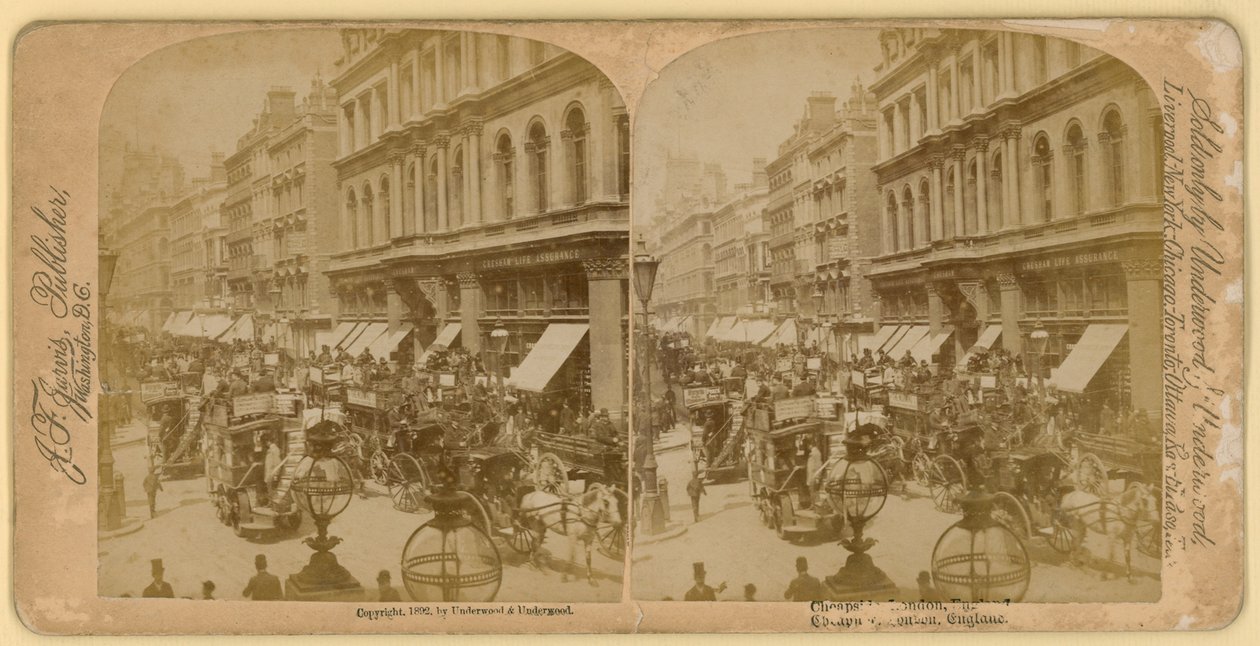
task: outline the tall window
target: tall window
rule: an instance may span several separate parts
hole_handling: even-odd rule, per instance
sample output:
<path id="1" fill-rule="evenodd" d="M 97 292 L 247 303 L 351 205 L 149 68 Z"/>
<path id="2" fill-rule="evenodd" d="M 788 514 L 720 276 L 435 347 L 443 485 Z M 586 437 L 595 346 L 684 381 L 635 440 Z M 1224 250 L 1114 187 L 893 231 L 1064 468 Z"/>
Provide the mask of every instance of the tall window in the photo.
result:
<path id="1" fill-rule="evenodd" d="M 448 219 L 451 229 L 462 227 L 463 217 L 462 207 L 463 203 L 463 185 L 464 173 L 462 148 L 456 148 L 452 157 L 453 161 L 449 172 L 447 193 Z"/>
<path id="2" fill-rule="evenodd" d="M 1040 200 L 1040 213 L 1042 221 L 1050 221 L 1053 217 L 1053 178 L 1052 153 L 1047 136 L 1041 135 L 1034 142 L 1034 162 L 1036 169 L 1038 184 L 1038 193 Z"/>
<path id="3" fill-rule="evenodd" d="M 364 231 L 362 241 L 365 246 L 370 246 L 374 244 L 373 217 L 373 195 L 370 185 L 365 183 L 363 190 L 363 194 L 361 206 L 362 213 L 361 220 Z"/>
<path id="4" fill-rule="evenodd" d="M 630 194 L 630 136 L 628 115 L 619 115 L 616 124 L 618 135 L 618 177 L 619 195 L 625 198 Z"/>
<path id="5" fill-rule="evenodd" d="M 424 191 L 424 202 L 423 206 L 424 212 L 425 232 L 431 232 L 436 231 L 438 227 L 437 198 L 438 172 L 436 155 L 430 159 L 424 179 L 425 184 Z"/>
<path id="6" fill-rule="evenodd" d="M 499 167 L 499 181 L 503 219 L 510 219 L 514 214 L 514 195 L 515 183 L 513 150 L 510 136 L 505 132 L 497 140 L 495 157 Z"/>
<path id="7" fill-rule="evenodd" d="M 403 198 L 403 216 L 402 231 L 404 235 L 412 235 L 415 231 L 414 225 L 416 204 L 415 201 L 415 192 L 418 166 L 414 164 L 407 166 L 405 173 L 405 178 Z"/>
<path id="8" fill-rule="evenodd" d="M 535 123 L 529 132 L 528 151 L 531 163 L 531 183 L 534 193 L 534 205 L 537 212 L 545 212 L 548 206 L 547 151 L 548 138 L 542 123 Z"/>
<path id="9" fill-rule="evenodd" d="M 944 202 L 943 206 L 944 218 L 944 228 L 946 232 L 946 238 L 950 238 L 959 234 L 955 229 L 955 212 L 956 178 L 952 168 L 947 172 L 946 178 Z"/>
<path id="10" fill-rule="evenodd" d="M 1069 130 L 1067 136 L 1070 157 L 1069 162 L 1072 194 L 1073 198 L 1072 206 L 1074 215 L 1083 215 L 1086 210 L 1086 187 L 1087 183 L 1086 168 L 1086 141 L 1079 125 L 1073 124 Z"/>
<path id="11" fill-rule="evenodd" d="M 930 222 L 931 212 L 930 189 L 926 179 L 919 184 L 919 197 L 918 230 L 920 230 L 922 239 L 926 242 L 931 242 L 932 237 Z"/>
<path id="12" fill-rule="evenodd" d="M 912 250 L 917 244 L 914 217 L 914 202 L 912 192 L 908 185 L 903 189 L 902 206 L 902 215 L 905 226 L 905 247 Z"/>
<path id="13" fill-rule="evenodd" d="M 1116 206 L 1123 204 L 1125 196 L 1124 170 L 1124 154 L 1123 150 L 1125 129 L 1118 111 L 1111 110 L 1104 119 L 1104 145 L 1106 151 L 1108 170 L 1109 194 L 1111 205 Z"/>
<path id="14" fill-rule="evenodd" d="M 888 252 L 895 252 L 899 250 L 899 231 L 897 219 L 898 219 L 898 204 L 894 193 L 890 192 L 887 201 L 887 210 L 885 220 L 887 222 L 888 238 Z"/>
<path id="15" fill-rule="evenodd" d="M 587 128 L 583 111 L 578 107 L 570 111 L 565 124 L 571 138 L 570 151 L 570 171 L 573 190 L 573 199 L 575 204 L 583 204 L 587 199 Z"/>
<path id="16" fill-rule="evenodd" d="M 990 175 L 987 198 L 988 202 L 988 230 L 992 232 L 1001 228 L 1004 216 L 1002 205 L 1003 188 L 1002 157 L 1001 153 L 997 152 L 992 156 L 990 167 Z"/>
<path id="17" fill-rule="evenodd" d="M 392 204 L 391 203 L 390 185 L 388 177 L 382 176 L 380 179 L 380 196 L 381 212 L 380 216 L 382 225 L 382 229 L 385 233 L 384 237 L 382 241 L 389 239 L 392 233 L 390 229 L 391 211 Z"/>
<path id="18" fill-rule="evenodd" d="M 964 191 L 964 235 L 973 235 L 977 229 L 977 217 L 978 213 L 977 196 L 977 166 L 974 158 L 968 165 L 966 171 L 966 185 Z"/>

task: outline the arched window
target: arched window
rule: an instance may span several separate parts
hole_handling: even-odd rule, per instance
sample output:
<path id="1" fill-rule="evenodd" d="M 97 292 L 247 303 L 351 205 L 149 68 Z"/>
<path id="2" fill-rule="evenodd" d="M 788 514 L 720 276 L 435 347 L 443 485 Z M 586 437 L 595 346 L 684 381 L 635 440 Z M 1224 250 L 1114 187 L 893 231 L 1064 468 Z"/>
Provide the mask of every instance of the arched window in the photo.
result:
<path id="1" fill-rule="evenodd" d="M 403 214 L 402 232 L 405 236 L 415 233 L 415 196 L 417 165 L 412 163 L 405 170 L 405 177 L 403 199 Z"/>
<path id="2" fill-rule="evenodd" d="M 956 178 L 952 168 L 947 173 L 946 177 L 943 210 L 944 215 L 943 222 L 946 239 L 957 236 L 959 232 L 955 231 L 955 198 L 957 189 L 956 182 Z"/>
<path id="3" fill-rule="evenodd" d="M 510 219 L 514 214 L 514 195 L 515 185 L 514 162 L 514 153 L 510 136 L 505 132 L 497 139 L 495 157 L 498 167 L 498 172 L 503 219 Z"/>
<path id="4" fill-rule="evenodd" d="M 973 158 L 968 164 L 966 170 L 966 185 L 964 191 L 964 235 L 973 235 L 977 230 L 977 165 Z"/>
<path id="5" fill-rule="evenodd" d="M 447 180 L 447 199 L 448 221 L 451 229 L 457 229 L 462 226 L 463 218 L 462 208 L 463 204 L 464 157 L 462 148 L 456 148 L 452 156 L 452 160 Z"/>
<path id="6" fill-rule="evenodd" d="M 435 232 L 438 228 L 437 198 L 438 176 L 438 168 L 436 155 L 430 157 L 424 180 L 424 219 L 426 232 Z"/>
<path id="7" fill-rule="evenodd" d="M 360 220 L 361 224 L 361 241 L 364 246 L 372 246 L 375 240 L 375 236 L 373 228 L 374 224 L 374 206 L 373 193 L 370 184 L 365 183 L 362 191 Z"/>
<path id="8" fill-rule="evenodd" d="M 534 194 L 534 206 L 536 211 L 540 213 L 546 211 L 548 207 L 548 193 L 549 187 L 547 175 L 548 160 L 547 155 L 548 138 L 541 122 L 533 124 L 529 132 L 529 139 L 527 143 L 527 153 L 530 159 L 531 188 Z"/>
<path id="9" fill-rule="evenodd" d="M 1033 161 L 1036 172 L 1038 199 L 1038 213 L 1042 221 L 1052 221 L 1054 212 L 1053 201 L 1053 180 L 1052 151 L 1047 137 L 1043 133 L 1034 140 Z"/>
<path id="10" fill-rule="evenodd" d="M 1087 141 L 1079 124 L 1073 124 L 1069 129 L 1067 135 L 1068 152 L 1070 156 L 1068 160 L 1069 166 L 1069 179 L 1071 183 L 1072 197 L 1072 207 L 1074 215 L 1081 215 L 1085 213 L 1087 206 L 1086 197 L 1087 193 L 1086 156 Z"/>
<path id="11" fill-rule="evenodd" d="M 921 232 L 922 239 L 926 242 L 932 242 L 932 232 L 930 222 L 932 206 L 928 181 L 925 179 L 920 182 L 919 189 L 919 204 L 918 223 L 917 228 Z"/>
<path id="12" fill-rule="evenodd" d="M 987 204 L 988 228 L 990 232 L 997 231 L 1002 227 L 1004 219 L 1003 205 L 1003 171 L 1002 166 L 1003 158 L 1000 151 L 992 156 L 990 166 L 990 176 L 987 188 Z"/>
<path id="13" fill-rule="evenodd" d="M 1118 110 L 1111 110 L 1105 116 L 1103 122 L 1103 134 L 1100 138 L 1105 150 L 1107 169 L 1107 176 L 1110 202 L 1112 206 L 1118 206 L 1124 203 L 1125 195 L 1124 170 L 1124 152 L 1123 152 L 1125 129 Z"/>
<path id="14" fill-rule="evenodd" d="M 587 127 L 584 114 L 580 107 L 575 107 L 569 113 L 565 121 L 565 126 L 570 140 L 569 151 L 569 171 L 571 180 L 573 204 L 583 204 L 587 199 Z"/>
<path id="15" fill-rule="evenodd" d="M 618 117 L 616 122 L 618 134 L 618 178 L 619 194 L 624 198 L 628 197 L 630 190 L 630 146 L 629 123 L 628 115 L 623 114 Z"/>
<path id="16" fill-rule="evenodd" d="M 899 246 L 898 213 L 898 207 L 896 198 L 894 192 L 889 192 L 887 200 L 886 214 L 885 218 L 887 233 L 887 248 L 889 252 L 895 252 L 899 250 Z"/>
<path id="17" fill-rule="evenodd" d="M 391 237 L 392 233 L 390 224 L 391 218 L 391 203 L 390 184 L 389 180 L 386 176 L 382 175 L 379 180 L 379 202 L 381 207 L 379 216 L 380 222 L 380 230 L 383 234 L 378 241 L 383 242 Z"/>
<path id="18" fill-rule="evenodd" d="M 904 186 L 903 191 L 901 209 L 901 217 L 904 228 L 904 247 L 907 249 L 913 249 L 917 244 L 913 210 L 915 205 L 912 192 L 909 186 Z"/>

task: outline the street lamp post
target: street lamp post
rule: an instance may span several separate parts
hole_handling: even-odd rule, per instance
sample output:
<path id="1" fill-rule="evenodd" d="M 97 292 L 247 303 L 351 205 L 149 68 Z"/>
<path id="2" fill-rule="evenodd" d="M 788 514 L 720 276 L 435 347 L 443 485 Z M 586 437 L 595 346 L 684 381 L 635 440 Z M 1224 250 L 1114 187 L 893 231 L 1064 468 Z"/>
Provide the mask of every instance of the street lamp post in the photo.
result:
<path id="1" fill-rule="evenodd" d="M 879 463 L 869 458 L 869 448 L 879 427 L 872 424 L 862 424 L 843 440 L 847 454 L 832 467 L 825 489 L 833 509 L 842 512 L 845 520 L 853 526 L 853 537 L 841 541 L 841 545 L 850 553 L 845 562 L 835 575 L 826 577 L 825 584 L 832 600 L 877 600 L 887 599 L 896 594 L 897 587 L 884 572 L 874 565 L 868 551 L 876 542 L 863 536 L 864 526 L 877 515 L 884 505 L 888 490 L 887 476 Z"/>
<path id="2" fill-rule="evenodd" d="M 483 528 L 490 526 L 484 510 L 472 494 L 454 489 L 454 475 L 444 471 L 440 488 L 425 499 L 435 512 L 434 517 L 415 531 L 405 543 L 401 564 L 403 581 L 408 594 L 413 601 L 472 602 L 494 601 L 502 581 L 502 563 L 497 547 Z"/>
<path id="3" fill-rule="evenodd" d="M 98 529 L 108 531 L 120 528 L 125 510 L 125 500 L 122 475 L 114 473 L 114 459 L 111 442 L 117 421 L 112 404 L 117 394 L 103 390 L 98 397 L 98 471 L 100 475 L 98 495 Z M 99 347 L 109 360 L 100 363 L 101 382 L 105 380 L 105 368 L 113 364 L 112 348 L 106 316 L 107 302 L 119 255 L 101 245 L 98 252 L 99 310 L 98 316 L 100 331 Z M 114 383 L 109 390 L 117 390 L 118 384 Z"/>
<path id="4" fill-rule="evenodd" d="M 288 577 L 286 584 L 286 599 L 304 601 L 358 601 L 363 599 L 364 589 L 356 579 L 340 564 L 331 550 L 343 541 L 340 537 L 328 535 L 327 529 L 332 519 L 344 511 L 348 505 L 355 489 L 353 475 L 347 464 L 333 454 L 333 447 L 343 430 L 340 425 L 329 419 L 317 423 L 305 432 L 310 454 L 303 457 L 295 469 L 291 489 L 295 501 L 301 510 L 310 515 L 316 524 L 317 536 L 304 538 L 304 543 L 315 551 L 307 565 L 298 573 Z"/>
<path id="5" fill-rule="evenodd" d="M 813 325 L 811 329 L 811 333 L 814 338 L 821 338 L 817 333 L 821 328 L 823 303 L 825 298 L 820 286 L 817 283 L 811 295 L 814 313 L 814 318 Z"/>
<path id="6" fill-rule="evenodd" d="M 653 451 L 648 451 L 643 467 L 642 478 L 645 486 L 642 511 L 643 516 L 641 528 L 646 535 L 655 535 L 665 531 L 665 515 L 658 486 L 657 473 L 657 465 Z M 659 259 L 648 253 L 643 236 L 640 235 L 633 260 L 633 274 L 635 290 L 641 302 L 646 326 L 650 318 L 650 300 L 660 263 Z M 645 379 L 645 395 L 648 403 L 647 410 L 649 432 L 647 438 L 636 438 L 636 441 L 651 441 L 650 437 L 655 437 L 654 421 L 652 413 L 653 402 L 651 392 L 651 363 L 653 348 L 645 347 L 645 363 L 647 375 Z"/>
<path id="7" fill-rule="evenodd" d="M 501 397 L 505 394 L 503 361 L 503 357 L 509 337 L 509 332 L 505 327 L 501 318 L 496 320 L 494 327 L 490 334 L 491 344 L 496 354 L 496 363 L 497 385 Z"/>
<path id="8" fill-rule="evenodd" d="M 958 500 L 963 512 L 963 519 L 954 524 L 941 535 L 934 548 L 931 560 L 932 576 L 936 587 L 945 598 L 971 602 L 994 601 L 1021 601 L 1027 592 L 1031 577 L 1030 561 L 1025 547 L 1018 535 L 991 515 L 995 496 L 979 488 L 974 488 Z"/>

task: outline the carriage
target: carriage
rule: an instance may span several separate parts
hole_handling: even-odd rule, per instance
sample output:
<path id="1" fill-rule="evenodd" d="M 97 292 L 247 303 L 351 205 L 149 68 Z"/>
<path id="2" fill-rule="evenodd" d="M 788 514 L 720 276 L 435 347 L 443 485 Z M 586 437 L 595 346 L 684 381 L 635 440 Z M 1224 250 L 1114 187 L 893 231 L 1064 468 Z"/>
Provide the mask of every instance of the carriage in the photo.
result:
<path id="1" fill-rule="evenodd" d="M 260 537 L 277 532 L 293 532 L 300 526 L 302 514 L 295 504 L 290 491 L 293 473 L 305 451 L 305 439 L 301 421 L 275 414 L 274 396 L 270 394 L 253 394 L 226 399 L 214 398 L 207 403 L 203 426 L 205 434 L 205 471 L 208 491 L 220 522 L 233 528 L 236 535 Z M 268 442 L 275 442 L 282 452 L 282 459 L 273 473 L 266 473 L 265 456 Z"/>
<path id="2" fill-rule="evenodd" d="M 539 431 L 532 436 L 532 447 L 537 451 L 533 472 L 535 481 L 540 490 L 559 495 L 566 495 L 569 481 L 578 480 L 586 481 L 586 486 L 596 482 L 614 486 L 624 493 L 627 482 L 627 457 L 625 447 L 606 443 L 596 438 L 580 435 L 570 435 Z"/>
<path id="3" fill-rule="evenodd" d="M 868 409 L 888 402 L 888 394 L 882 369 L 876 367 L 863 370 L 851 370 L 849 380 L 848 399 L 854 407 Z"/>
<path id="4" fill-rule="evenodd" d="M 534 537 L 523 524 L 520 514 L 520 499 L 535 488 L 530 475 L 531 466 L 528 457 L 521 452 L 509 447 L 489 446 L 451 451 L 448 455 L 448 465 L 456 480 L 456 487 L 471 494 L 480 506 L 484 522 L 475 521 L 484 530 L 488 535 L 501 538 L 517 553 L 528 554 L 534 549 Z"/>
<path id="5" fill-rule="evenodd" d="M 308 371 L 308 377 L 307 394 L 310 404 L 317 407 L 326 408 L 344 401 L 345 397 L 345 388 L 340 367 L 336 363 L 325 366 L 309 366 Z"/>
<path id="6" fill-rule="evenodd" d="M 796 539 L 811 535 L 832 535 L 840 530 L 843 524 L 843 516 L 832 509 L 825 495 L 818 495 L 817 482 L 844 434 L 843 423 L 817 419 L 815 402 L 811 396 L 777 400 L 771 405 L 756 403 L 748 410 L 747 433 L 752 446 L 748 469 L 751 487 L 763 524 L 775 530 L 781 538 Z M 810 473 L 809 453 L 816 446 L 821 458 L 817 472 Z"/>
<path id="7" fill-rule="evenodd" d="M 200 396 L 196 394 L 185 394 L 180 382 L 148 382 L 141 385 L 141 398 L 148 412 L 147 433 L 150 465 L 158 469 L 163 476 L 169 478 L 186 478 L 201 475 L 204 465 L 200 453 L 196 430 L 198 428 Z"/>
<path id="8" fill-rule="evenodd" d="M 742 400 L 729 398 L 722 387 L 698 387 L 684 390 L 684 403 L 691 417 L 693 427 L 690 443 L 694 463 L 698 465 L 703 462 L 705 475 L 710 480 L 716 481 L 736 479 L 745 475 L 747 471 L 744 447 L 745 443 L 744 421 L 740 410 L 744 404 Z M 713 424 L 710 428 L 709 419 Z"/>

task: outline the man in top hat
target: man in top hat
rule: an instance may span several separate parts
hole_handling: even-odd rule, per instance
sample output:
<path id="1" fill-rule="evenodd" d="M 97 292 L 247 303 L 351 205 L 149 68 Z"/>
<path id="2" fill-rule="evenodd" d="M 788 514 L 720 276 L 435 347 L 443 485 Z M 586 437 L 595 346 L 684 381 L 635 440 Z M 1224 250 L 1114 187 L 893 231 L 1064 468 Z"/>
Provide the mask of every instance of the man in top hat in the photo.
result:
<path id="1" fill-rule="evenodd" d="M 592 421 L 590 425 L 590 435 L 603 444 L 609 446 L 616 446 L 620 444 L 617 430 L 610 419 L 608 408 L 601 408 Z"/>
<path id="2" fill-rule="evenodd" d="M 685 593 L 685 601 L 717 601 L 716 594 L 724 591 L 727 587 L 725 582 L 721 583 L 716 590 L 705 583 L 706 575 L 705 567 L 703 562 L 694 562 L 693 569 L 695 585 Z"/>
<path id="3" fill-rule="evenodd" d="M 820 581 L 808 573 L 808 563 L 806 557 L 802 556 L 796 558 L 796 570 L 798 574 L 792 581 L 784 594 L 784 598 L 793 601 L 803 602 L 808 601 L 816 601 L 825 599 L 825 595 Z"/>
<path id="4" fill-rule="evenodd" d="M 255 564 L 257 572 L 250 580 L 242 595 L 254 601 L 281 600 L 283 597 L 281 585 L 279 578 L 267 572 L 267 561 L 265 555 L 259 553 L 255 558 Z"/>
<path id="5" fill-rule="evenodd" d="M 142 596 L 146 598 L 173 598 L 173 590 L 169 583 L 163 581 L 164 569 L 162 559 L 151 559 L 151 569 L 153 580 L 151 584 L 144 589 Z"/>
<path id="6" fill-rule="evenodd" d="M 378 574 L 377 578 L 378 588 L 378 601 L 383 602 L 397 602 L 401 601 L 400 595 L 398 591 L 391 586 L 391 573 L 387 570 L 381 570 Z"/>

